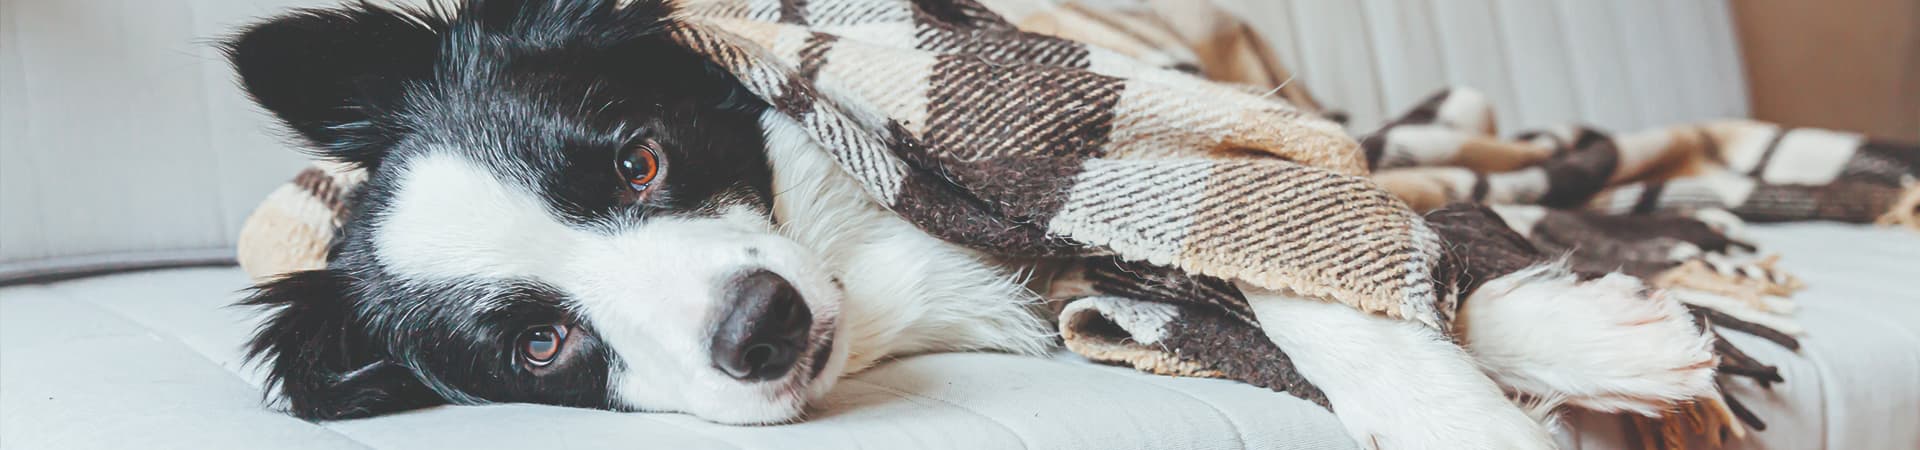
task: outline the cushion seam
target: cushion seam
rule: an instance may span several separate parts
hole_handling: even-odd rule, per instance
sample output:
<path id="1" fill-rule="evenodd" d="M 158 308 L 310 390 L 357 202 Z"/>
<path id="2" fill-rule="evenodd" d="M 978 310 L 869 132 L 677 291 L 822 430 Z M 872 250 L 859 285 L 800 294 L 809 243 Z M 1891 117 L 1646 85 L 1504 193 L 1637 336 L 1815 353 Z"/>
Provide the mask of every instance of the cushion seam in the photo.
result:
<path id="1" fill-rule="evenodd" d="M 745 448 L 738 443 L 733 441 L 721 438 L 714 434 L 696 430 L 695 428 L 687 425 L 676 423 L 652 416 L 653 413 L 619 413 L 626 416 L 637 417 L 658 423 L 669 425 L 688 433 L 702 437 L 709 441 L 721 443 L 728 447 L 736 450 Z M 762 448 L 757 446 L 753 448 Z"/>
<path id="2" fill-rule="evenodd" d="M 854 378 L 850 378 L 845 381 L 864 384 L 897 396 L 917 398 L 934 401 L 985 419 L 990 422 L 995 424 L 1015 437 L 1021 449 L 1030 449 L 1029 441 L 1026 437 L 1004 422 L 991 416 L 945 399 L 904 391 L 879 383 Z"/>
<path id="3" fill-rule="evenodd" d="M 1205 406 L 1224 421 L 1235 434 L 1239 449 L 1245 450 L 1249 448 L 1246 436 L 1242 428 L 1232 416 L 1211 402 L 1184 391 L 1144 380 L 1136 379 L 1132 376 L 1112 373 L 1096 368 L 1089 368 L 1091 372 L 1100 373 L 1108 377 L 1123 379 L 1130 383 L 1149 386 L 1162 390 L 1179 394 Z M 1155 374 L 1143 374 L 1147 376 L 1164 376 Z M 1176 376 L 1171 378 L 1181 378 Z"/>

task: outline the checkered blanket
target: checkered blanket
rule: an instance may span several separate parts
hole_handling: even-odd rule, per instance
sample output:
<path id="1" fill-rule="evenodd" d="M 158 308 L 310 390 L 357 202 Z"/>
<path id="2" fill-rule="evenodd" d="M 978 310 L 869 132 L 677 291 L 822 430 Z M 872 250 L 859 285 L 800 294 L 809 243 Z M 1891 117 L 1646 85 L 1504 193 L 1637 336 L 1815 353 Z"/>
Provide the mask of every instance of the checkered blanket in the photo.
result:
<path id="1" fill-rule="evenodd" d="M 1363 155 L 1338 125 L 1277 100 L 1145 64 L 1087 44 L 1020 31 L 980 4 L 859 0 L 797 2 L 723 0 L 686 3 L 684 26 L 674 28 L 674 38 L 724 66 L 780 112 L 795 118 L 879 201 L 935 236 L 997 254 L 1051 257 L 1100 254 L 1333 299 L 1364 309 L 1442 326 L 1441 296 L 1430 275 L 1440 255 L 1437 238 L 1411 210 L 1366 180 Z"/>
<path id="2" fill-rule="evenodd" d="M 1577 124 L 1523 133 L 1514 139 L 1495 138 L 1491 107 L 1479 93 L 1462 88 L 1442 91 L 1362 140 L 1375 179 L 1421 211 L 1456 202 L 1538 205 L 1614 215 L 1721 209 L 1750 221 L 1825 220 L 1920 227 L 1920 145 L 1871 138 L 1855 133 L 1806 128 L 1791 128 L 1747 120 L 1728 120 L 1672 126 L 1616 136 Z"/>
<path id="3" fill-rule="evenodd" d="M 1682 188 L 1636 188 L 1564 174 L 1597 164 L 1602 181 L 1645 163 L 1633 150 L 1595 157 L 1587 134 L 1546 134 L 1516 143 L 1486 138 L 1500 153 L 1415 143 L 1419 128 L 1491 136 L 1491 121 L 1437 114 L 1449 93 L 1361 142 L 1348 137 L 1264 52 L 1244 27 L 1226 26 L 1227 36 L 1191 36 L 1068 5 L 1010 0 L 682 0 L 668 29 L 673 39 L 729 71 L 780 113 L 791 117 L 879 202 L 931 235 L 992 254 L 1044 260 L 1065 344 L 1089 358 L 1163 374 L 1231 378 L 1326 403 L 1319 391 L 1300 377 L 1254 319 L 1241 287 L 1294 292 L 1448 330 L 1458 300 L 1487 280 L 1561 257 L 1561 249 L 1603 247 L 1611 252 L 1573 251 L 1574 266 L 1601 272 L 1624 266 L 1651 283 L 1760 298 L 1792 290 L 1794 282 L 1767 265 L 1715 258 L 1742 244 L 1725 236 L 1729 223 L 1694 213 L 1661 215 L 1655 223 L 1525 206 L 1486 207 L 1448 202 L 1478 200 L 1559 206 L 1656 192 L 1653 209 L 1688 204 Z M 333 229 L 346 218 L 344 200 L 360 176 L 354 169 L 321 164 L 271 196 L 242 231 L 240 260 L 257 277 L 322 266 Z M 1754 322 L 1702 304 L 1702 323 L 1754 331 L 1796 346 L 1779 323 Z M 1722 372 L 1777 381 L 1775 370 L 1725 346 Z M 1729 399 L 1688 418 L 1696 423 L 1739 413 L 1738 403 Z M 1544 185 L 1504 181 L 1500 171 L 1537 170 L 1549 175 Z M 1200 78 L 1195 72 L 1262 86 L 1252 88 Z"/>

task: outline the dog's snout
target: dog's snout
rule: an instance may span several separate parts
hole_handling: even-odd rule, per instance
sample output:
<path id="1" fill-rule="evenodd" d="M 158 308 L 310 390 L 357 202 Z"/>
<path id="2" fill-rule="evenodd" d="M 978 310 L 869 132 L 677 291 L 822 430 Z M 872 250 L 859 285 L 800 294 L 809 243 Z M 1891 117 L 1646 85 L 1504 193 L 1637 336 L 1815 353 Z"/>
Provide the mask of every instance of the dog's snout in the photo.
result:
<path id="1" fill-rule="evenodd" d="M 736 379 L 754 381 L 778 378 L 789 372 L 804 349 L 812 323 L 812 315 L 802 296 L 784 277 L 761 269 L 736 279 L 726 288 L 725 305 L 712 338 L 710 354 L 716 368 Z"/>

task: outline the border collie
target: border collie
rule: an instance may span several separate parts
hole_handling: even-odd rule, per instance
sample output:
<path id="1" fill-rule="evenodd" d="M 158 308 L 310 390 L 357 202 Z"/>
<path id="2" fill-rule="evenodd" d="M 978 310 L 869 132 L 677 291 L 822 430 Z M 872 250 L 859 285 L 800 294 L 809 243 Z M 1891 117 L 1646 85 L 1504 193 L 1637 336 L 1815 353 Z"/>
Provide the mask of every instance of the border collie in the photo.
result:
<path id="1" fill-rule="evenodd" d="M 227 47 L 247 92 L 326 157 L 370 169 L 324 270 L 295 273 L 262 286 L 246 303 L 281 307 L 259 330 L 251 350 L 265 358 L 294 415 L 319 420 L 358 417 L 443 403 L 526 402 L 625 410 L 678 411 L 729 424 L 792 421 L 843 374 L 892 355 L 950 350 L 1045 351 L 1052 339 L 1047 324 L 1027 308 L 1038 301 L 1011 270 L 926 235 L 871 202 L 806 136 L 720 70 L 672 43 L 660 32 L 666 7 L 659 2 L 475 0 L 449 11 L 417 11 L 360 5 L 296 12 L 247 29 Z"/>
<path id="2" fill-rule="evenodd" d="M 722 423 L 759 424 L 795 421 L 841 377 L 892 356 L 967 349 L 1042 355 L 1057 342 L 1027 281 L 1033 265 L 992 258 L 933 238 L 874 203 L 791 121 L 775 113 L 725 72 L 673 44 L 661 31 L 669 7 L 658 0 L 472 0 L 435 11 L 356 5 L 298 11 L 250 27 L 226 44 L 244 89 L 322 157 L 368 169 L 324 269 L 293 273 L 261 285 L 244 303 L 273 309 L 249 346 L 296 417 L 320 420 L 355 418 L 448 403 L 524 402 L 631 411 L 681 412 Z M 1307 377 L 1325 390 L 1350 432 L 1364 443 L 1402 447 L 1542 448 L 1553 444 L 1542 426 L 1507 399 L 1502 384 L 1524 392 L 1562 395 L 1581 388 L 1631 409 L 1639 391 L 1602 389 L 1611 381 L 1547 371 L 1592 362 L 1528 358 L 1578 346 L 1560 324 L 1498 317 L 1588 300 L 1609 323 L 1680 327 L 1673 333 L 1693 335 L 1683 310 L 1611 311 L 1639 285 L 1604 286 L 1620 295 L 1593 295 L 1562 271 L 1520 273 L 1555 286 L 1511 300 L 1470 299 L 1468 332 L 1537 348 L 1478 347 L 1472 334 L 1461 340 L 1477 353 L 1494 352 L 1485 373 L 1466 352 L 1433 330 L 1283 293 L 1249 292 L 1260 320 Z M 1690 353 L 1665 366 L 1606 368 L 1624 381 L 1694 362 Z M 1606 345 L 1636 352 L 1632 336 L 1607 335 Z M 1521 283 L 1481 291 L 1514 292 Z"/>

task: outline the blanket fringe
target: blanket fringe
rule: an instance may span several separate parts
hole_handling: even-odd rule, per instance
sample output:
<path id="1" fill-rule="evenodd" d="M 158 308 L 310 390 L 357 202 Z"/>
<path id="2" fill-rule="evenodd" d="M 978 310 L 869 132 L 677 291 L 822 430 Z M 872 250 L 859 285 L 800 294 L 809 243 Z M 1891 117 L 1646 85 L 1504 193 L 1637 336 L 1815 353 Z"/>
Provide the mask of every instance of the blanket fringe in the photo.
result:
<path id="1" fill-rule="evenodd" d="M 1920 231 L 1920 182 L 1909 183 L 1899 198 L 1888 211 L 1881 215 L 1875 222 L 1879 225 L 1904 227 L 1913 230 Z"/>
<path id="2" fill-rule="evenodd" d="M 1752 276 L 1735 269 L 1730 273 L 1716 270 L 1703 260 L 1691 260 L 1655 275 L 1649 280 L 1654 286 L 1665 289 L 1685 289 L 1718 295 L 1740 301 L 1759 311 L 1782 313 L 1792 312 L 1781 310 L 1791 303 L 1768 302 L 1769 298 L 1787 297 L 1804 287 L 1804 282 L 1776 267 L 1780 255 L 1770 255 L 1746 266 L 1759 272 L 1763 276 Z"/>
<path id="3" fill-rule="evenodd" d="M 1678 405 L 1677 409 L 1657 418 L 1637 416 L 1623 416 L 1622 419 L 1629 435 L 1636 436 L 1642 449 L 1683 450 L 1696 447 L 1711 448 L 1722 448 L 1729 442 L 1742 439 L 1746 436 L 1746 428 L 1724 402 L 1710 398 L 1702 398 Z"/>

